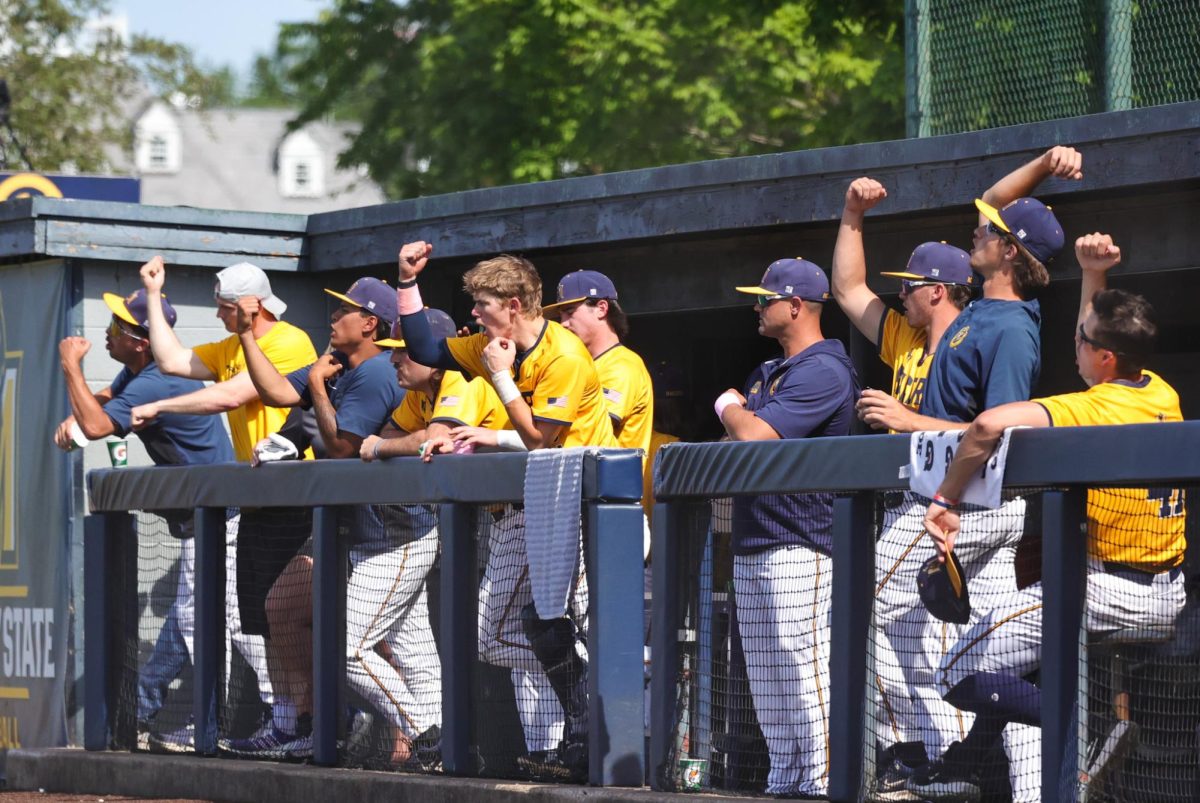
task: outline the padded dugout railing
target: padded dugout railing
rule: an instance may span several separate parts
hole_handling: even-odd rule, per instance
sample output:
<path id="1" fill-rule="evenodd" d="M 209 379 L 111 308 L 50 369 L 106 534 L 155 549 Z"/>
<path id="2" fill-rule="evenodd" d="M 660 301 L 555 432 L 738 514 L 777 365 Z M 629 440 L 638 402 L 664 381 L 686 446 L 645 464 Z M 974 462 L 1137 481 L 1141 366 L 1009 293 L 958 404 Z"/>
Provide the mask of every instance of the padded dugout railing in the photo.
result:
<path id="1" fill-rule="evenodd" d="M 649 778 L 654 789 L 669 790 L 678 771 L 670 765 L 677 698 L 675 667 L 679 664 L 679 590 L 685 579 L 684 540 L 693 536 L 685 520 L 684 506 L 712 498 L 770 493 L 836 492 L 834 500 L 829 794 L 833 801 L 857 801 L 864 787 L 864 747 L 869 631 L 873 602 L 875 535 L 872 513 L 875 493 L 907 489 L 898 469 L 909 464 L 909 438 L 905 435 L 744 443 L 670 444 L 657 453 L 652 555 L 654 599 L 651 628 L 654 666 L 668 670 L 651 672 Z M 1084 601 L 1086 556 L 1084 519 L 1087 488 L 1194 484 L 1200 473 L 1200 422 L 1124 426 L 1025 430 L 1013 433 L 1004 481 L 1005 487 L 1050 487 L 1042 494 L 1044 641 L 1041 666 L 1042 710 L 1042 800 L 1069 800 L 1078 769 L 1074 723 L 1080 657 L 1079 636 Z"/>
<path id="2" fill-rule="evenodd" d="M 213 714 L 219 686 L 225 598 L 225 512 L 228 507 L 264 508 L 306 506 L 313 508 L 313 763 L 336 765 L 340 691 L 344 677 L 344 553 L 337 542 L 336 506 L 366 504 L 439 504 L 442 557 L 440 654 L 443 668 L 442 763 L 447 774 L 472 775 L 470 698 L 476 651 L 478 587 L 474 506 L 522 501 L 526 458 L 524 454 L 445 456 L 428 465 L 409 457 L 369 465 L 356 460 L 278 463 L 257 468 L 241 465 L 96 470 L 88 475 L 91 512 L 85 523 L 85 669 L 85 748 L 107 750 L 115 732 L 132 724 L 118 721 L 113 702 L 123 680 L 113 661 L 130 647 L 121 622 L 131 589 L 122 576 L 135 535 L 130 510 L 195 509 L 195 638 L 192 704 L 197 754 L 216 754 L 217 725 Z M 641 628 L 627 624 L 643 620 L 642 472 L 639 453 L 629 450 L 592 450 L 584 460 L 582 507 L 590 597 L 589 672 L 589 781 L 595 785 L 641 786 L 644 778 L 643 639 Z"/>

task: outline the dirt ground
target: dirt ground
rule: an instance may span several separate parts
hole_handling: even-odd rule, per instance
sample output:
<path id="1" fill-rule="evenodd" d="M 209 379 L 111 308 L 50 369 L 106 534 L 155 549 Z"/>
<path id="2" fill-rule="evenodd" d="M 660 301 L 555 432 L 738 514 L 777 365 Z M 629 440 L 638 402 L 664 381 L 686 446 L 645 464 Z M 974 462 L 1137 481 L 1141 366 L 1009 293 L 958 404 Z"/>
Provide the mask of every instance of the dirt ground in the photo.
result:
<path id="1" fill-rule="evenodd" d="M 0 791 L 0 803 L 165 803 L 213 803 L 209 801 L 189 799 L 142 798 L 116 795 L 44 793 L 29 791 Z"/>

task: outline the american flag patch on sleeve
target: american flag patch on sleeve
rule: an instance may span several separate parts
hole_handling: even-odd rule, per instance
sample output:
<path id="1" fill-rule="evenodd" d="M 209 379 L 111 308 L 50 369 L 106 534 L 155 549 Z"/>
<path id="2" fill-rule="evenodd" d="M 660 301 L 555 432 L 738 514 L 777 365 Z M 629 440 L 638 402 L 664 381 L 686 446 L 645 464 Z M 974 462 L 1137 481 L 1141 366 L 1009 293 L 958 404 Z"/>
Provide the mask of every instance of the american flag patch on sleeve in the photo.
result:
<path id="1" fill-rule="evenodd" d="M 551 407 L 566 408 L 568 405 L 568 397 L 562 396 L 557 397 L 549 397 L 547 400 L 547 405 Z"/>
<path id="2" fill-rule="evenodd" d="M 623 398 L 623 394 L 614 389 L 604 387 L 602 391 L 605 398 L 609 401 L 615 403 L 620 403 Z"/>
<path id="3" fill-rule="evenodd" d="M 445 395 L 440 398 L 439 403 L 440 406 L 458 406 L 461 401 L 460 397 L 456 395 Z"/>

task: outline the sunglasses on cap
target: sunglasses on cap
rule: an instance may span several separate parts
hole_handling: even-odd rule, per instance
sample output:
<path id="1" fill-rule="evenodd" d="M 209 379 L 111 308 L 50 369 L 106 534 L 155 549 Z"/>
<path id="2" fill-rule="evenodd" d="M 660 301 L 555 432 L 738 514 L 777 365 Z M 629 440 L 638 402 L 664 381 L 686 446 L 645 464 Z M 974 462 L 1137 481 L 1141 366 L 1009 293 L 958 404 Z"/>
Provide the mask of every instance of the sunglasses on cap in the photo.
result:
<path id="1" fill-rule="evenodd" d="M 149 334 L 145 332 L 139 327 L 134 327 L 127 324 L 115 316 L 113 316 L 110 321 L 107 332 L 114 340 L 124 335 L 138 339 L 147 339 Z"/>

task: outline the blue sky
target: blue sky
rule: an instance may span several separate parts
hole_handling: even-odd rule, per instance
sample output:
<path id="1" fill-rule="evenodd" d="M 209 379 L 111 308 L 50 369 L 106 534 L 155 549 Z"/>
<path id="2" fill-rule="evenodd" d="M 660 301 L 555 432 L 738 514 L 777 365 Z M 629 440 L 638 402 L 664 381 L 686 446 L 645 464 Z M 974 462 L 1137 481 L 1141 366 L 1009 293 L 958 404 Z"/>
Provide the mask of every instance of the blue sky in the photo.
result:
<path id="1" fill-rule="evenodd" d="M 203 0 L 197 3 L 154 0 L 111 0 L 111 11 L 113 15 L 124 14 L 127 18 L 129 32 L 146 34 L 188 45 L 198 56 L 201 62 L 210 66 L 230 65 L 244 78 L 255 54 L 268 52 L 272 49 L 280 22 L 313 20 L 322 9 L 332 6 L 331 0 Z"/>

